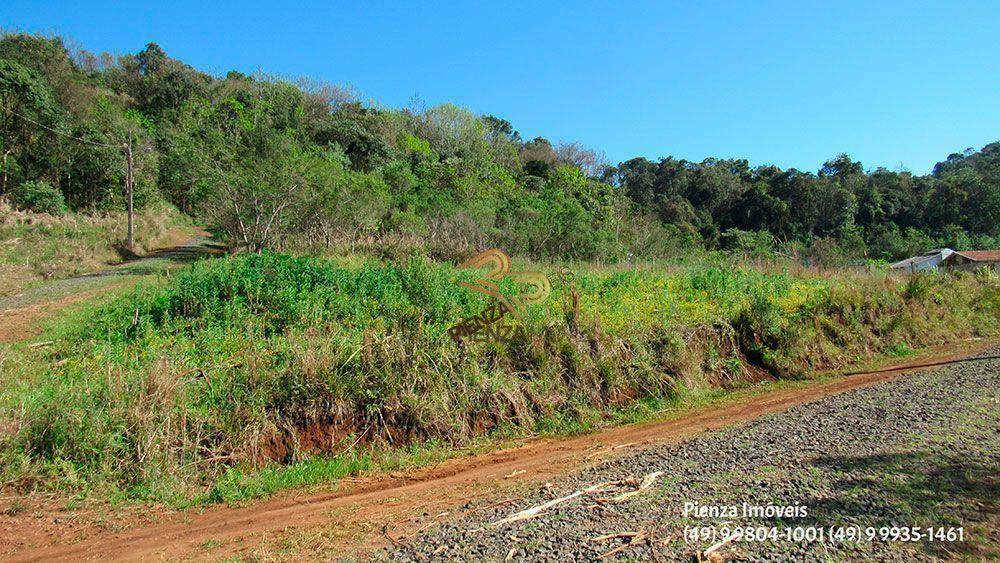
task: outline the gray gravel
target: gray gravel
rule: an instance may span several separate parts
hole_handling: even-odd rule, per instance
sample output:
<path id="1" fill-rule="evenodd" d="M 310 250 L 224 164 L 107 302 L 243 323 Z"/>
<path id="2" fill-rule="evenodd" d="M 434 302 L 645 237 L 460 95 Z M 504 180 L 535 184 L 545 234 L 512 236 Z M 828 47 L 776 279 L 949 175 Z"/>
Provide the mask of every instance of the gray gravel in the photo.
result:
<path id="1" fill-rule="evenodd" d="M 211 256 L 222 251 L 222 247 L 209 238 L 198 235 L 182 245 L 157 250 L 147 256 L 119 264 L 103 270 L 61 279 L 49 280 L 36 283 L 16 294 L 8 296 L 0 296 L 0 312 L 22 308 L 105 286 L 122 276 L 145 276 L 163 274 L 176 265 L 189 263 L 202 258 Z"/>
<path id="2" fill-rule="evenodd" d="M 964 558 L 978 560 L 998 558 L 998 476 L 1000 472 L 1000 359 L 993 358 L 950 365 L 803 405 L 741 425 L 701 435 L 683 443 L 640 450 L 580 472 L 548 487 L 532 490 L 518 502 L 488 509 L 490 502 L 465 507 L 476 511 L 381 554 L 386 559 L 407 561 L 440 560 L 502 560 L 591 561 L 629 541 L 625 537 L 593 542 L 596 537 L 619 532 L 643 532 L 647 537 L 608 558 L 689 560 L 716 541 L 684 541 L 685 526 L 759 525 L 768 527 L 823 526 L 964 526 L 966 542 L 800 541 L 733 542 L 716 551 L 728 559 L 759 561 L 809 560 L 865 560 L 904 561 Z M 532 519 L 493 528 L 488 523 L 597 483 L 639 479 L 655 470 L 666 472 L 653 486 L 621 503 L 598 502 L 635 487 L 634 481 L 617 485 L 605 492 L 576 498 Z M 685 501 L 708 505 L 805 505 L 809 515 L 801 518 L 699 518 L 682 515 Z M 996 356 L 1000 349 L 982 356 Z"/>

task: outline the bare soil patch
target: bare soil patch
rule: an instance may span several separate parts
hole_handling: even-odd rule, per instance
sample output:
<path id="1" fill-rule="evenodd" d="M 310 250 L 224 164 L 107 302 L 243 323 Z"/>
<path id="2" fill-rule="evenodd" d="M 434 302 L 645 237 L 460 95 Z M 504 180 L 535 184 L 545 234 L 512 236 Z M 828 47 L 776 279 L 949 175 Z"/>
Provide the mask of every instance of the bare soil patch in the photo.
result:
<path id="1" fill-rule="evenodd" d="M 39 335 L 42 331 L 40 322 L 71 306 L 91 299 L 112 289 L 126 285 L 129 281 L 120 279 L 110 283 L 102 284 L 98 287 L 63 296 L 52 300 L 12 309 L 0 310 L 0 343 L 11 343 L 26 340 Z"/>

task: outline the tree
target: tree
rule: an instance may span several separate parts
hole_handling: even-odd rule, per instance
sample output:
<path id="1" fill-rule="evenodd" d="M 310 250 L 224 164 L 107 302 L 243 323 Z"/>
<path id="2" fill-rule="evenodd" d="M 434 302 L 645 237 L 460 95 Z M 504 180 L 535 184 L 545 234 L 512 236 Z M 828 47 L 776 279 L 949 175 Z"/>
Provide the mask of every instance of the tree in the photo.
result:
<path id="1" fill-rule="evenodd" d="M 238 244 L 250 251 L 260 253 L 266 248 L 276 246 L 287 233 L 304 227 L 319 195 L 314 175 L 317 168 L 329 162 L 313 149 L 302 145 L 293 128 L 288 127 L 281 104 L 284 99 L 281 84 L 254 83 L 240 99 L 231 98 L 216 106 L 215 116 L 220 128 L 209 133 L 204 147 L 212 156 L 210 161 L 211 179 L 217 187 L 216 202 L 208 202 L 207 214 Z"/>
<path id="2" fill-rule="evenodd" d="M 969 195 L 966 215 L 964 225 L 970 232 L 992 237 L 1000 235 L 1000 183 L 987 181 L 983 178 L 978 181 L 971 182 L 968 193 Z"/>
<path id="3" fill-rule="evenodd" d="M 117 91 L 130 96 L 134 99 L 138 109 L 146 115 L 158 117 L 169 111 L 177 111 L 189 100 L 206 96 L 212 79 L 208 75 L 199 72 L 187 65 L 169 57 L 161 47 L 155 43 L 149 43 L 145 49 L 134 55 L 126 55 L 119 60 L 119 65 L 109 70 L 105 77 L 108 84 Z"/>
<path id="4" fill-rule="evenodd" d="M 212 137 L 209 132 L 217 126 L 212 120 L 216 109 L 206 100 L 193 100 L 188 102 L 178 111 L 174 120 L 162 123 L 158 130 L 158 144 L 161 154 L 158 170 L 157 184 L 165 198 L 186 213 L 195 214 L 202 210 L 207 199 L 214 196 L 215 187 L 210 180 L 214 173 L 211 158 L 216 151 L 206 146 Z"/>
<path id="5" fill-rule="evenodd" d="M 606 180 L 610 180 L 624 189 L 626 194 L 641 207 L 645 209 L 652 209 L 657 200 L 658 190 L 658 171 L 656 165 L 642 156 L 619 164 L 619 166 L 604 174 Z"/>
<path id="6" fill-rule="evenodd" d="M 842 180 L 851 176 L 862 175 L 864 172 L 863 167 L 860 162 L 853 161 L 848 155 L 842 153 L 833 159 L 826 161 L 821 168 L 819 172 L 819 177 L 834 177 Z"/>
<path id="7" fill-rule="evenodd" d="M 688 178 L 681 193 L 698 209 L 703 209 L 707 211 L 713 216 L 722 219 L 725 212 L 725 207 L 731 204 L 733 200 L 744 188 L 744 183 L 748 181 L 749 173 L 749 168 L 746 160 L 727 160 L 707 159 L 698 165 L 694 166 Z"/>
<path id="8" fill-rule="evenodd" d="M 929 215 L 940 229 L 946 224 L 942 221 L 954 221 L 960 212 L 963 226 L 970 231 L 987 236 L 995 236 L 1000 228 L 1000 143 L 991 143 L 978 152 L 968 149 L 960 154 L 951 154 L 946 162 L 936 164 L 933 175 L 941 182 L 949 183 L 948 187 L 940 187 L 934 192 L 938 197 L 947 197 L 946 202 L 952 209 L 941 211 L 928 209 Z M 965 196 L 965 204 L 960 203 L 961 198 L 956 192 L 963 192 Z M 963 206 L 960 211 L 953 208 L 959 204 Z M 942 214 L 950 215 L 946 219 Z"/>
<path id="9" fill-rule="evenodd" d="M 866 228 L 881 223 L 887 215 L 883 195 L 876 184 L 869 178 L 859 188 L 856 194 L 857 200 L 857 209 L 855 221 L 858 225 Z"/>
<path id="10" fill-rule="evenodd" d="M 602 152 L 587 148 L 578 142 L 560 142 L 555 149 L 557 160 L 559 163 L 566 164 L 577 167 L 590 177 L 600 177 L 608 166 L 605 156 Z"/>
<path id="11" fill-rule="evenodd" d="M 0 59 L 0 147 L 3 171 L 0 175 L 0 194 L 6 193 L 8 186 L 11 159 L 27 151 L 38 136 L 47 134 L 58 125 L 58 109 L 47 88 L 41 80 L 25 66 L 12 61 Z"/>
<path id="12" fill-rule="evenodd" d="M 519 133 L 515 130 L 510 122 L 504 119 L 496 117 L 492 115 L 486 115 L 481 118 L 485 127 L 486 135 L 486 139 L 491 142 L 505 141 L 513 143 L 521 143 L 521 137 Z"/>
<path id="13" fill-rule="evenodd" d="M 481 117 L 485 131 L 485 139 L 490 146 L 493 161 L 507 169 L 514 169 L 520 165 L 519 152 L 522 141 L 519 132 L 515 130 L 509 121 L 490 115 Z"/>
<path id="14" fill-rule="evenodd" d="M 942 180 L 931 183 L 933 187 L 925 201 L 924 226 L 934 233 L 942 233 L 954 225 L 961 225 L 964 221 L 964 213 L 969 196 L 969 192 L 975 188 L 978 178 L 971 170 L 966 170 L 959 174 L 954 174 Z"/>
<path id="15" fill-rule="evenodd" d="M 740 199 L 734 204 L 727 215 L 728 221 L 722 224 L 726 227 L 734 227 L 741 230 L 750 231 L 768 231 L 775 229 L 782 234 L 787 233 L 787 226 L 790 220 L 788 203 L 772 195 L 768 183 L 760 181 L 755 183 L 741 195 Z"/>
<path id="16" fill-rule="evenodd" d="M 16 63 L 28 69 L 50 90 L 53 98 L 65 113 L 80 116 L 86 112 L 93 94 L 93 89 L 88 87 L 66 48 L 61 38 L 32 34 L 17 33 L 1 36 L 0 41 L 0 59 Z"/>
<path id="17" fill-rule="evenodd" d="M 356 170 L 371 171 L 389 162 L 396 155 L 389 139 L 390 125 L 384 115 L 376 109 L 368 108 L 357 102 L 348 102 L 340 105 L 334 113 L 324 117 L 314 125 L 313 139 L 321 145 L 336 144 L 343 150 Z"/>
<path id="18" fill-rule="evenodd" d="M 417 136 L 428 141 L 432 149 L 443 159 L 452 158 L 460 158 L 479 165 L 485 165 L 489 160 L 490 146 L 487 140 L 487 126 L 475 115 L 466 109 L 454 104 L 441 104 L 417 113 L 405 112 L 410 130 Z"/>
<path id="19" fill-rule="evenodd" d="M 546 177 L 553 166 L 557 163 L 558 157 L 550 142 L 546 139 L 542 137 L 537 137 L 523 145 L 520 156 L 525 172 L 530 175 L 541 177 Z"/>
<path id="20" fill-rule="evenodd" d="M 815 204 L 815 217 L 813 234 L 820 236 L 827 236 L 842 233 L 854 225 L 854 220 L 857 210 L 857 198 L 854 192 L 847 186 L 841 182 L 819 181 L 813 193 Z"/>

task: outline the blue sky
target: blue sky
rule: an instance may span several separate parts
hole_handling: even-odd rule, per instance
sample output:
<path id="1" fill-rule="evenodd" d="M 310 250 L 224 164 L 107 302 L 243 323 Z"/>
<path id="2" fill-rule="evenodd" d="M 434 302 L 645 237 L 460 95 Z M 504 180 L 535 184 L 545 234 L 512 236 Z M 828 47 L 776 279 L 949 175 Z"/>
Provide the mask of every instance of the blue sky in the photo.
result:
<path id="1" fill-rule="evenodd" d="M 256 71 L 352 84 L 367 98 L 389 106 L 405 106 L 416 95 L 429 104 L 447 101 L 509 119 L 524 137 L 544 136 L 552 141 L 575 140 L 603 151 L 613 163 L 636 156 L 657 157 L 671 155 L 696 161 L 710 156 L 748 158 L 752 163 L 815 170 L 828 158 L 845 151 L 871 168 L 878 166 L 924 173 L 950 153 L 1000 140 L 1000 5 L 995 2 L 513 2 L 417 3 L 328 1 L 311 3 L 173 1 L 168 3 L 34 2 L 7 0 L 0 5 L 0 27 L 61 34 L 92 52 L 134 53 L 153 40 L 169 54 L 207 72 Z"/>

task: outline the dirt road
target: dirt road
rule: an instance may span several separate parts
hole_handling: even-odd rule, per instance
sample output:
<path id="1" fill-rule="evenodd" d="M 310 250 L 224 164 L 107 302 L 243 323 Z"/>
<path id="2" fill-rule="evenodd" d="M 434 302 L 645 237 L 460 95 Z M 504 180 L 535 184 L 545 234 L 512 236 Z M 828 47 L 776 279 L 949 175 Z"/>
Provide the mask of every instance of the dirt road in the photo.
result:
<path id="1" fill-rule="evenodd" d="M 994 349 L 976 361 L 949 364 L 908 377 L 825 398 L 733 427 L 699 435 L 681 444 L 664 444 L 633 452 L 538 488 L 509 505 L 484 507 L 383 555 L 393 561 L 500 561 L 504 560 L 585 561 L 608 559 L 676 561 L 879 561 L 998 560 L 1000 554 L 1000 357 Z"/>
<path id="2" fill-rule="evenodd" d="M 227 556 L 313 554 L 352 556 L 370 553 L 379 547 L 413 537 L 422 530 L 461 516 L 471 500 L 490 498 L 503 505 L 509 496 L 538 484 L 626 453 L 658 444 L 675 443 L 698 433 L 751 420 L 823 398 L 891 380 L 927 365 L 958 360 L 988 347 L 991 343 L 977 342 L 935 351 L 880 370 L 817 382 L 804 387 L 736 397 L 726 405 L 687 413 L 671 420 L 622 427 L 564 440 L 537 440 L 519 448 L 452 460 L 404 475 L 342 481 L 332 491 L 316 494 L 291 494 L 242 508 L 216 507 L 199 514 L 177 513 L 166 515 L 160 523 L 110 531 L 95 526 L 70 538 L 32 526 L 32 519 L 2 518 L 0 524 L 9 532 L 28 538 L 19 545 L 0 546 L 14 561 L 43 561 L 87 558 L 109 560 L 174 558 L 178 557 L 219 558 Z"/>
<path id="3" fill-rule="evenodd" d="M 75 304 L 92 301 L 97 297 L 114 289 L 133 284 L 147 276 L 163 273 L 174 267 L 208 256 L 222 253 L 222 247 L 213 242 L 205 232 L 178 245 L 157 249 L 140 258 L 112 266 L 103 270 L 69 278 L 54 280 L 41 283 L 12 296 L 0 299 L 0 343 L 10 343 L 32 338 L 41 332 L 40 322 Z"/>

